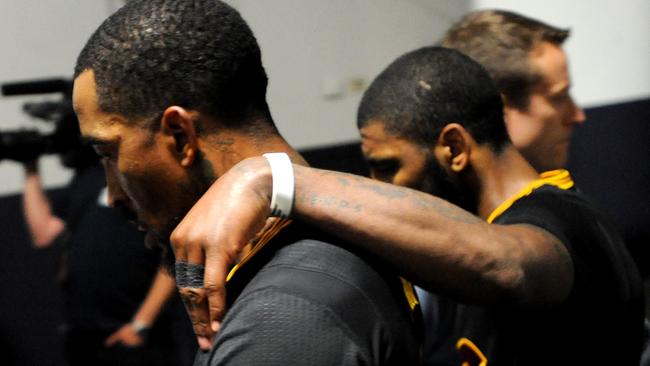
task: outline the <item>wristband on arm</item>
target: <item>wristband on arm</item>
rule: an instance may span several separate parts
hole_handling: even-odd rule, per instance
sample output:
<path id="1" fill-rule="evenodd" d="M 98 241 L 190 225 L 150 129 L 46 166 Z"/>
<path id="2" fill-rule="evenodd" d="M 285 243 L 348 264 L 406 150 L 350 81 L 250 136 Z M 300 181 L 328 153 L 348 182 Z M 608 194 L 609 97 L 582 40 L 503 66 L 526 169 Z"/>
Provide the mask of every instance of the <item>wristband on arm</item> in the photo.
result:
<path id="1" fill-rule="evenodd" d="M 263 155 L 268 162 L 271 168 L 273 189 L 272 187 L 271 212 L 269 216 L 287 218 L 291 215 L 294 197 L 294 180 L 293 167 L 289 156 L 285 153 L 267 153 Z"/>
<path id="2" fill-rule="evenodd" d="M 137 320 L 132 320 L 131 325 L 139 336 L 147 338 L 150 328 L 148 325 L 141 321 Z"/>

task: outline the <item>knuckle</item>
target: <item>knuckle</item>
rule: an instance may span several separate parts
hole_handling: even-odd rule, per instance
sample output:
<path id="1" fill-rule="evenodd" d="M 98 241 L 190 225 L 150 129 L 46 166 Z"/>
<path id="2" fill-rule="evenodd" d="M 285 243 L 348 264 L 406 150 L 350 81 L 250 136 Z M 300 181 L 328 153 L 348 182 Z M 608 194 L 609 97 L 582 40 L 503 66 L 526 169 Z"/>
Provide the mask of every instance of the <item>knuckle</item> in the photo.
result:
<path id="1" fill-rule="evenodd" d="M 206 297 L 206 291 L 202 289 L 194 288 L 179 288 L 179 292 L 182 298 L 186 302 L 188 302 L 193 305 L 198 305 L 205 301 Z"/>
<path id="2" fill-rule="evenodd" d="M 199 336 L 202 336 L 211 337 L 213 333 L 207 321 L 208 320 L 198 320 L 194 321 L 193 319 L 192 324 L 192 326 L 195 334 Z"/>
<path id="3" fill-rule="evenodd" d="M 223 292 L 224 292 L 224 288 L 217 283 L 217 282 L 212 279 L 205 279 L 204 282 L 204 288 L 208 294 L 208 295 L 212 295 L 219 294 Z"/>
<path id="4" fill-rule="evenodd" d="M 204 327 L 201 326 L 197 324 L 193 324 L 193 329 L 195 334 L 199 336 L 205 336 L 207 335 Z"/>
<path id="5" fill-rule="evenodd" d="M 174 229 L 170 235 L 170 242 L 174 248 L 179 248 L 183 247 L 183 239 L 182 241 L 183 236 L 181 231 L 178 226 L 176 229 Z"/>
<path id="6" fill-rule="evenodd" d="M 220 306 L 210 306 L 210 312 L 215 315 L 218 316 L 222 315 L 224 313 L 225 309 L 224 307 Z"/>
<path id="7" fill-rule="evenodd" d="M 231 244 L 222 245 L 223 241 L 215 239 L 208 242 L 213 244 L 208 245 L 205 251 L 206 262 L 211 262 L 215 265 L 221 265 L 226 266 L 234 263 L 238 253 L 239 253 L 239 249 L 237 245 Z M 221 243 L 218 245 L 214 243 Z"/>
<path id="8" fill-rule="evenodd" d="M 191 321 L 194 328 L 204 330 L 207 328 L 208 324 L 206 320 L 204 319 L 195 319 Z"/>

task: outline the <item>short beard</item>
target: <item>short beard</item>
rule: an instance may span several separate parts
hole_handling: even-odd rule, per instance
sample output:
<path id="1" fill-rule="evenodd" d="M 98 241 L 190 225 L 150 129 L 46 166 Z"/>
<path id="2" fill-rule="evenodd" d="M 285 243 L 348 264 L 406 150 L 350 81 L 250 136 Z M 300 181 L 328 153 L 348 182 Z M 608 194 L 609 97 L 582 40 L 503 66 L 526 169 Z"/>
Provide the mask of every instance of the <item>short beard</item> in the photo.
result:
<path id="1" fill-rule="evenodd" d="M 204 154 L 199 150 L 196 154 L 194 163 L 191 168 L 192 179 L 190 183 L 180 189 L 188 199 L 188 205 L 182 215 L 171 217 L 168 222 L 167 227 L 162 234 L 152 230 L 147 236 L 145 242 L 148 248 L 154 247 L 160 249 L 161 253 L 160 266 L 175 278 L 175 265 L 176 259 L 171 245 L 170 238 L 171 234 L 187 213 L 217 179 L 214 169 L 210 161 L 204 158 Z"/>
<path id="2" fill-rule="evenodd" d="M 444 169 L 435 158 L 432 152 L 426 156 L 427 173 L 420 186 L 420 190 L 445 200 L 466 210 L 472 212 L 476 212 L 476 204 L 469 190 L 464 187 L 461 183 L 447 172 Z"/>

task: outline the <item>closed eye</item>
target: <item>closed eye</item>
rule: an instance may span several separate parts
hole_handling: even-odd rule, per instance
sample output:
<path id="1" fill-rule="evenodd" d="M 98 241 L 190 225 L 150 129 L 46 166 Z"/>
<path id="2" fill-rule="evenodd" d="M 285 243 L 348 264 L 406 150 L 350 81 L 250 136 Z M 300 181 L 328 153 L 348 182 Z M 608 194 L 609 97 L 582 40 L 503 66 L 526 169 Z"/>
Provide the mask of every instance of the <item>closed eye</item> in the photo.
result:
<path id="1" fill-rule="evenodd" d="M 114 157 L 113 150 L 114 152 L 114 145 L 113 143 L 91 137 L 83 137 L 83 143 L 92 147 L 96 154 L 103 160 L 112 160 Z"/>
<path id="2" fill-rule="evenodd" d="M 372 178 L 386 182 L 391 182 L 399 167 L 399 162 L 394 159 L 368 159 L 367 162 L 368 162 Z"/>

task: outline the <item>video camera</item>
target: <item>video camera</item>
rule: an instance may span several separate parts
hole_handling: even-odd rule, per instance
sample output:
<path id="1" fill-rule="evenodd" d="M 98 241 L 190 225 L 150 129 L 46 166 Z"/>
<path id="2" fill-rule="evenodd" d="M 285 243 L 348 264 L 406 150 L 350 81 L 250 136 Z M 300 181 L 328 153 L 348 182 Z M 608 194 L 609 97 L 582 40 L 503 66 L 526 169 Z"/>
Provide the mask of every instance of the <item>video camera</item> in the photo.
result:
<path id="1" fill-rule="evenodd" d="M 97 161 L 97 157 L 90 147 L 84 145 L 81 141 L 77 118 L 72 107 L 72 81 L 65 79 L 45 79 L 30 81 L 7 83 L 2 84 L 2 96 L 9 96 L 54 93 L 62 93 L 63 97 L 60 101 L 28 102 L 23 105 L 23 111 L 29 115 L 37 119 L 56 124 L 53 133 L 44 134 L 35 129 L 23 129 L 15 131 L 0 131 L 0 160 L 8 159 L 20 162 L 27 162 L 32 161 L 45 154 L 60 154 L 64 166 L 77 169 L 91 164 Z"/>

